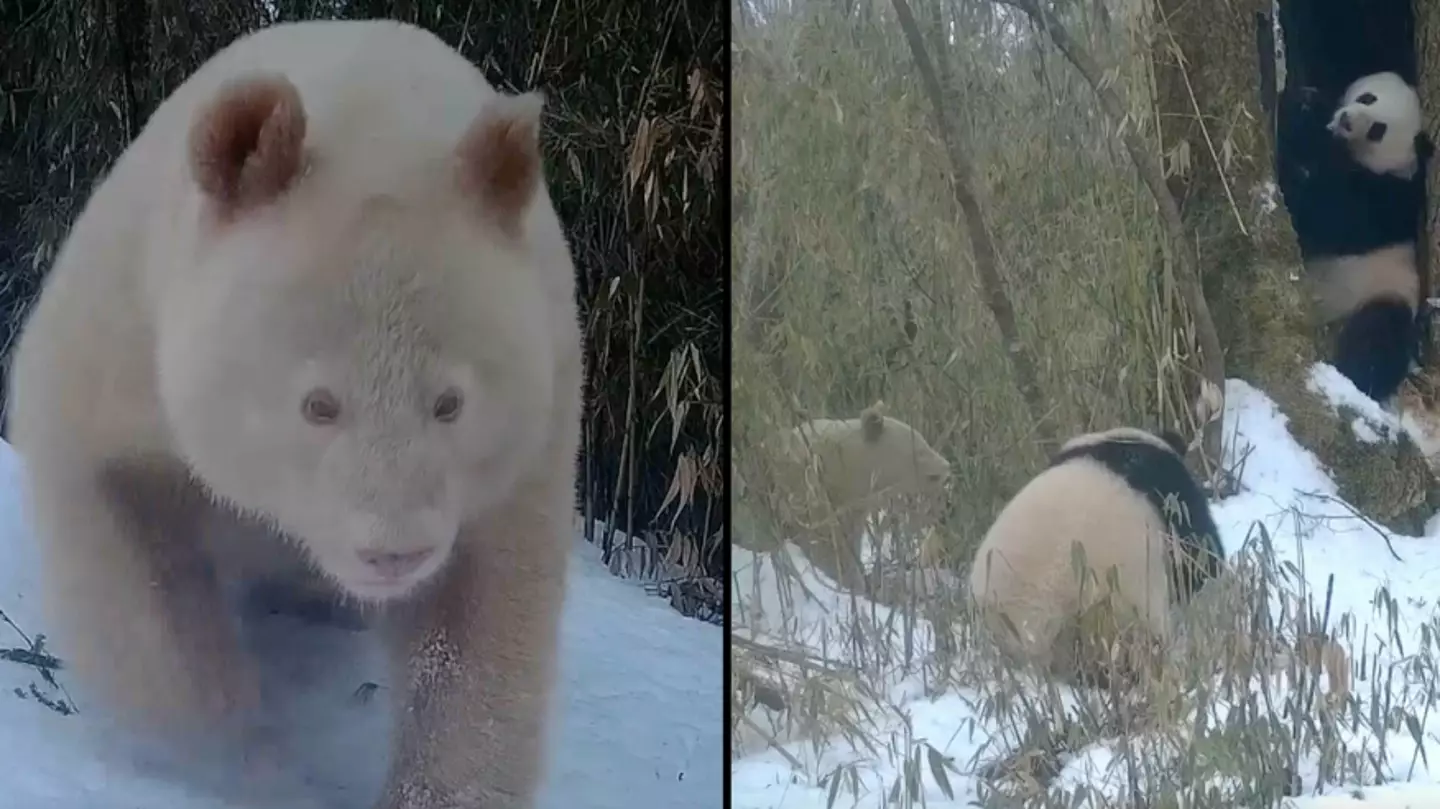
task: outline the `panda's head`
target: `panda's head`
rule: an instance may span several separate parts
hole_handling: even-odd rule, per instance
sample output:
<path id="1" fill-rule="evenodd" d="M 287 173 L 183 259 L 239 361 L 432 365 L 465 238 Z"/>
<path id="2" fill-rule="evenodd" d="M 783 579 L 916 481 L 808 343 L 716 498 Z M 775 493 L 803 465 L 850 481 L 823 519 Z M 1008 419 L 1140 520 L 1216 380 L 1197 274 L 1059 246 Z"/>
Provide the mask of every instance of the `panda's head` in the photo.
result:
<path id="1" fill-rule="evenodd" d="M 938 493 L 949 483 L 950 463 L 931 447 L 922 435 L 904 422 L 885 415 L 883 403 L 878 403 L 862 412 L 856 425 L 857 431 L 848 442 L 847 456 L 857 452 L 874 489 L 892 490 L 898 493 Z"/>
<path id="2" fill-rule="evenodd" d="M 1416 174 L 1421 160 L 1428 159 L 1433 146 L 1421 128 L 1421 111 L 1417 92 L 1397 74 L 1385 71 L 1363 77 L 1348 86 L 1326 129 L 1345 142 L 1352 157 L 1365 169 L 1376 174 L 1388 174 L 1408 180 Z"/>

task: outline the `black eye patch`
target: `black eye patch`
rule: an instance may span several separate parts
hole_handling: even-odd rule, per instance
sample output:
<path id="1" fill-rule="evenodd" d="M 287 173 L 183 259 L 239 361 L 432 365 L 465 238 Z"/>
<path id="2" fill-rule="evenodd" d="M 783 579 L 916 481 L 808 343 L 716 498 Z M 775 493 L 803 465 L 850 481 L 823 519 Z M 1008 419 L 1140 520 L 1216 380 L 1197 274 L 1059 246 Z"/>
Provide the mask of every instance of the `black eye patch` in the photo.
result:
<path id="1" fill-rule="evenodd" d="M 1385 136 L 1389 126 L 1383 122 L 1374 122 L 1366 132 L 1366 140 L 1373 143 L 1381 141 Z"/>
<path id="2" fill-rule="evenodd" d="M 1362 94 L 1355 99 L 1356 102 L 1367 106 L 1372 105 L 1378 100 L 1375 94 L 1370 92 L 1362 93 Z"/>

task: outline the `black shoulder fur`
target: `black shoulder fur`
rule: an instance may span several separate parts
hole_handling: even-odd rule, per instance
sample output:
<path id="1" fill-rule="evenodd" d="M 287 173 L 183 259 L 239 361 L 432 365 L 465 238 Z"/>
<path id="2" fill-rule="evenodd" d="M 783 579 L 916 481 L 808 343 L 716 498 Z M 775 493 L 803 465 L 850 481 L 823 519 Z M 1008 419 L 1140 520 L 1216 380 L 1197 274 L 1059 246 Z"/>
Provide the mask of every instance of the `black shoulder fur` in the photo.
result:
<path id="1" fill-rule="evenodd" d="M 1163 518 L 1170 532 L 1179 541 L 1166 559 L 1172 580 L 1172 592 L 1178 604 L 1186 604 L 1207 582 L 1220 574 L 1225 554 L 1208 502 L 1199 483 L 1185 466 L 1181 457 L 1172 450 L 1141 441 L 1113 439 L 1104 442 L 1067 449 L 1051 459 L 1052 466 L 1084 458 L 1093 460 L 1122 479 L 1134 490 L 1142 494 Z M 1185 557 L 1181 565 L 1174 552 L 1177 548 Z"/>

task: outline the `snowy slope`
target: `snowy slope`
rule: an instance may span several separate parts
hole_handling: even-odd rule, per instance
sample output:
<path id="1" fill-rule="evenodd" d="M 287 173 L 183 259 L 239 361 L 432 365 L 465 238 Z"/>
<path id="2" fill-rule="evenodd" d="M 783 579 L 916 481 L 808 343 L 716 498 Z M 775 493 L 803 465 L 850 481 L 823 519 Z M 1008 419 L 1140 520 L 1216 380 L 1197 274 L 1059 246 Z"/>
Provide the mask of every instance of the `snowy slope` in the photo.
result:
<path id="1" fill-rule="evenodd" d="M 1229 381 L 1226 399 L 1227 452 L 1236 458 L 1250 451 L 1242 470 L 1242 492 L 1214 505 L 1214 515 L 1229 553 L 1243 545 L 1254 521 L 1266 524 L 1279 560 L 1297 565 L 1311 589 L 1323 594 L 1329 574 L 1335 576 L 1333 615 L 1348 610 L 1362 627 L 1354 636 L 1391 637 L 1387 614 L 1374 604 L 1377 588 L 1387 587 L 1394 600 L 1398 629 L 1409 654 L 1421 644 L 1422 624 L 1435 618 L 1435 599 L 1440 593 L 1440 538 L 1388 537 L 1395 559 L 1375 527 L 1355 518 L 1348 506 L 1334 498 L 1337 489 L 1319 462 L 1291 439 L 1284 417 L 1266 395 L 1239 380 Z M 818 746 L 779 734 L 787 756 L 765 748 L 760 735 L 740 734 L 741 757 L 731 760 L 735 809 L 824 809 L 830 798 L 820 780 L 838 768 L 853 766 L 860 779 L 857 799 L 847 778 L 835 800 L 836 807 L 879 807 L 900 774 L 902 762 L 881 743 L 879 752 L 832 737 Z M 782 611 L 774 558 L 734 550 L 732 604 L 736 635 L 771 644 L 795 643 L 816 656 L 832 659 L 841 654 L 840 631 L 852 609 L 862 609 L 871 625 L 886 625 L 888 610 L 841 597 L 792 550 L 784 559 L 799 573 L 809 596 L 796 592 Z M 932 700 L 897 663 L 887 698 L 897 711 L 873 706 L 882 721 L 869 738 L 899 741 L 903 750 L 922 740 L 952 759 L 960 773 L 949 776 L 953 800 L 934 782 L 929 764 L 921 764 L 923 804 L 931 809 L 960 809 L 977 800 L 977 785 L 967 762 L 986 744 L 995 726 L 975 710 L 977 693 L 953 689 Z M 1391 780 L 1411 783 L 1364 788 L 1365 802 L 1347 802 L 1347 791 L 1330 786 L 1325 797 L 1309 796 L 1286 802 L 1295 808 L 1440 806 L 1440 780 L 1428 773 L 1407 729 L 1388 733 L 1383 749 L 1364 731 L 1344 741 L 1348 748 L 1372 751 Z M 1095 797 L 1076 806 L 1109 806 L 1124 793 L 1124 768 L 1107 766 L 1117 758 L 1106 745 L 1095 745 L 1070 759 L 1051 788 L 1071 790 L 1084 783 Z M 1316 366 L 1309 383 L 1333 402 L 1358 406 L 1357 434 L 1379 442 L 1398 432 L 1397 422 L 1327 366 Z M 1302 759 L 1300 777 L 1311 792 L 1317 780 L 1316 762 Z M 1432 718 L 1423 729 L 1426 748 L 1434 748 L 1440 721 Z M 1393 697 L 1398 702 L 1416 700 L 1413 675 L 1406 671 L 1396 682 L 1412 677 L 1411 690 Z M 768 709 L 756 707 L 749 716 L 767 730 Z M 1380 655 L 1382 664 L 1398 663 L 1401 654 L 1391 649 Z M 1367 700 L 1372 684 L 1356 682 L 1356 695 Z"/>
<path id="2" fill-rule="evenodd" d="M 723 804 L 722 628 L 682 617 L 633 582 L 614 578 L 600 564 L 598 550 L 577 539 L 562 629 L 561 688 L 550 777 L 541 805 L 547 809 L 626 809 L 638 806 L 719 809 Z M 63 716 L 36 699 L 63 700 L 67 694 L 46 683 L 35 668 L 0 659 L 0 805 L 22 809 L 292 809 L 369 809 L 384 772 L 387 721 L 382 696 L 363 704 L 351 696 L 365 680 L 383 683 L 378 651 L 366 636 L 277 620 L 262 633 L 261 650 L 286 649 L 294 659 L 274 676 L 285 684 L 287 724 L 298 740 L 287 759 L 312 779 L 308 784 L 284 782 L 257 802 L 240 802 L 231 783 L 184 784 L 161 769 L 141 769 L 88 731 L 85 713 Z M 0 608 L 14 625 L 0 624 L 0 649 L 29 646 L 20 636 L 45 632 L 33 589 L 36 560 L 19 515 L 19 458 L 0 442 Z"/>

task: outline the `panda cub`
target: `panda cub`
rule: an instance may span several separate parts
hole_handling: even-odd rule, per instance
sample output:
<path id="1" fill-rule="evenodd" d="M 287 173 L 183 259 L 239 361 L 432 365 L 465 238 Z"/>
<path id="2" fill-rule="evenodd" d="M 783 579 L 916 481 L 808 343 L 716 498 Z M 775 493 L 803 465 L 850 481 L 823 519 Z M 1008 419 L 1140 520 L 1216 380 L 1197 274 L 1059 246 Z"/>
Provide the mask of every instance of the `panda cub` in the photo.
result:
<path id="1" fill-rule="evenodd" d="M 1395 72 L 1381 72 L 1362 77 L 1348 85 L 1326 128 L 1332 136 L 1333 149 L 1314 170 L 1331 178 L 1315 185 L 1320 197 L 1306 229 L 1311 233 L 1301 244 L 1317 310 L 1324 323 L 1344 321 L 1336 340 L 1333 365 L 1365 394 L 1382 403 L 1390 401 L 1412 368 L 1426 331 L 1421 317 L 1429 314 L 1423 303 L 1415 240 L 1425 209 L 1424 170 L 1434 149 L 1423 128 L 1417 91 Z"/>
<path id="2" fill-rule="evenodd" d="M 1367 170 L 1375 174 L 1387 174 L 1405 180 L 1414 178 L 1419 168 L 1420 149 L 1416 146 L 1423 136 L 1421 110 L 1417 92 L 1395 72 L 1382 72 L 1362 77 L 1348 87 L 1327 129 L 1346 144 L 1353 158 Z"/>
<path id="3" fill-rule="evenodd" d="M 1003 654 L 1019 663 L 1035 665 L 1061 681 L 1107 688 L 1116 676 L 1127 680 L 1138 674 L 1149 643 L 1172 637 L 1172 609 L 1185 606 L 1203 585 L 1221 573 L 1225 553 L 1204 492 L 1183 463 L 1184 441 L 1169 431 L 1160 436 L 1136 428 L 1121 428 L 1076 436 L 1067 442 L 1048 466 L 1009 501 L 979 545 L 969 576 L 970 594 Z M 1118 629 L 1082 631 L 1082 619 L 1101 603 L 1113 567 L 1119 578 L 1112 603 L 1125 628 L 1127 652 L 1112 671 L 1108 655 L 1090 643 L 1122 640 Z M 1093 575 L 1083 585 L 1075 570 L 1073 547 L 1078 544 Z"/>

